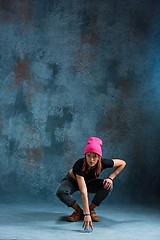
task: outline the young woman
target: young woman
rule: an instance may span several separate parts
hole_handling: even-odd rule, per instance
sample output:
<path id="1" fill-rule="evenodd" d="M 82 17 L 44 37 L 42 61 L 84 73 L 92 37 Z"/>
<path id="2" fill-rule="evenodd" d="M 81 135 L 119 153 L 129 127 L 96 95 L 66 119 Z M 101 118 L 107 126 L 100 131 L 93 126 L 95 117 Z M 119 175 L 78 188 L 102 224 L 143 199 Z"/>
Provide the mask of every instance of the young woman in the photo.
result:
<path id="1" fill-rule="evenodd" d="M 113 180 L 122 170 L 125 167 L 126 163 L 124 160 L 116 159 L 108 159 L 102 158 L 102 150 L 101 148 L 102 144 L 102 140 L 95 137 L 91 137 L 88 141 L 84 153 L 85 157 L 76 161 L 73 167 L 63 179 L 60 185 L 58 186 L 56 194 L 59 199 L 65 204 L 69 207 L 73 208 L 75 210 L 72 215 L 68 217 L 68 221 L 74 222 L 84 218 L 83 227 L 88 230 L 90 226 L 93 231 L 92 222 L 98 222 L 99 220 L 98 216 L 97 216 L 95 211 L 95 207 L 100 205 L 104 199 L 108 196 L 111 191 L 113 187 Z M 106 168 L 111 168 L 116 166 L 116 168 L 107 178 L 103 179 L 98 178 L 102 171 Z M 76 201 L 72 195 L 76 191 L 80 191 L 83 206 L 83 211 L 81 208 Z M 88 199 L 88 193 L 96 193 L 89 207 Z M 84 209 L 84 215 L 83 213 Z"/>

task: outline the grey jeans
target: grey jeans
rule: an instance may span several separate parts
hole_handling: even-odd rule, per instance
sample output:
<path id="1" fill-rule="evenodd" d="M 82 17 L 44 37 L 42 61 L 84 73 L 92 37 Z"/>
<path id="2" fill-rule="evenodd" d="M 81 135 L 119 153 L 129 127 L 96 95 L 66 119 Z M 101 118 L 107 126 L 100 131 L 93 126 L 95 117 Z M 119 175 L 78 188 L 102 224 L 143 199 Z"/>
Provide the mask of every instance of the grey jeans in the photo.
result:
<path id="1" fill-rule="evenodd" d="M 79 191 L 79 187 L 77 181 L 72 178 L 69 173 L 62 179 L 62 180 L 60 184 L 57 189 L 56 194 L 59 199 L 65 204 L 69 207 L 72 207 L 76 202 L 76 201 L 72 195 L 74 192 Z M 92 201 L 92 203 L 96 205 L 97 206 L 99 206 L 105 198 L 109 195 L 113 188 L 113 186 L 111 190 L 104 189 L 103 186 L 103 181 L 104 179 L 95 178 L 95 179 L 88 181 L 86 185 L 87 187 L 87 191 L 90 193 L 95 193 L 95 195 Z"/>

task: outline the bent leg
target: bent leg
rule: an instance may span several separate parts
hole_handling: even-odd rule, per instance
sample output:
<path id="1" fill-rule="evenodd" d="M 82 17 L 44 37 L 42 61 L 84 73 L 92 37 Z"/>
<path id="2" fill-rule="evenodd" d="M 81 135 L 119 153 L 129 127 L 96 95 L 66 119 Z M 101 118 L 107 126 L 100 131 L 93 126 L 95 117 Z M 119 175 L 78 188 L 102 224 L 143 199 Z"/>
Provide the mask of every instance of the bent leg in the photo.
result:
<path id="1" fill-rule="evenodd" d="M 77 182 L 73 179 L 72 178 L 69 174 L 69 172 L 62 181 L 58 187 L 56 192 L 56 196 L 65 204 L 69 207 L 72 207 L 76 202 L 76 201 L 72 195 L 74 192 L 79 190 L 79 188 Z"/>
<path id="2" fill-rule="evenodd" d="M 87 185 L 87 188 L 89 193 L 96 193 L 92 201 L 93 204 L 97 206 L 99 206 L 103 201 L 103 200 L 107 198 L 113 189 L 113 186 L 111 190 L 104 189 L 103 184 L 103 179 L 94 179 L 90 181 L 89 181 Z"/>
<path id="3" fill-rule="evenodd" d="M 97 206 L 99 206 L 104 200 L 105 199 L 108 197 L 113 189 L 113 186 L 112 189 L 108 190 L 103 188 L 98 191 L 95 195 L 92 201 L 92 203 L 96 205 Z"/>

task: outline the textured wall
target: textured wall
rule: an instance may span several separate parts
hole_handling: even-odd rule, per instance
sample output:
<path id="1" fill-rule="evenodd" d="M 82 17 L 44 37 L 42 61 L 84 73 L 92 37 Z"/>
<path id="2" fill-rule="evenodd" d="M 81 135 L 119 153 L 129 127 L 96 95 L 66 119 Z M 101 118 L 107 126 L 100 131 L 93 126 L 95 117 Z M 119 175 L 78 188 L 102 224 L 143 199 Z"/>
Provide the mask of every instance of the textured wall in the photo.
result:
<path id="1" fill-rule="evenodd" d="M 116 190 L 114 196 L 120 200 L 126 193 L 126 199 L 137 201 L 144 200 L 154 200 L 160 198 L 160 177 L 159 172 L 160 164 L 159 143 L 160 138 L 158 133 L 160 112 L 160 50 L 159 46 L 160 38 L 159 22 L 160 18 L 160 6 L 159 1 L 102 0 L 91 1 L 87 0 L 83 1 L 64 0 L 60 1 L 40 0 L 0 0 L 0 7 L 0 81 L 1 85 L 0 92 L 0 150 L 1 154 L 0 163 L 0 190 L 1 194 L 15 193 L 20 196 L 31 196 L 49 199 L 55 199 L 55 187 L 77 159 L 81 158 L 88 138 L 94 135 L 103 139 L 103 155 L 108 158 L 116 158 L 125 159 L 127 163 L 125 170 L 115 181 Z"/>

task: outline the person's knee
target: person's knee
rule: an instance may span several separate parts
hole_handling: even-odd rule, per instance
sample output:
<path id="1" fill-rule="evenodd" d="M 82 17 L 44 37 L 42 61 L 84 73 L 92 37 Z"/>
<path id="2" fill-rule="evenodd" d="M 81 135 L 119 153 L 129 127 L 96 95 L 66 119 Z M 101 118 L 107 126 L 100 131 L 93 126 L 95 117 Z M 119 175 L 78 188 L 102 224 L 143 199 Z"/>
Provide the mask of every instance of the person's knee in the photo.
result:
<path id="1" fill-rule="evenodd" d="M 66 198 L 66 196 L 70 195 L 70 192 L 65 189 L 61 187 L 59 187 L 56 192 L 56 195 L 59 199 Z"/>
<path id="2" fill-rule="evenodd" d="M 58 188 L 56 192 L 56 196 L 59 198 L 61 198 L 63 194 L 64 191 L 60 188 Z"/>
<path id="3" fill-rule="evenodd" d="M 113 189 L 113 184 L 112 187 L 109 189 L 105 188 L 106 191 L 111 192 Z"/>
<path id="4" fill-rule="evenodd" d="M 106 197 L 110 195 L 111 194 L 113 190 L 113 185 L 112 188 L 107 190 L 108 189 L 105 189 L 105 193 Z"/>

